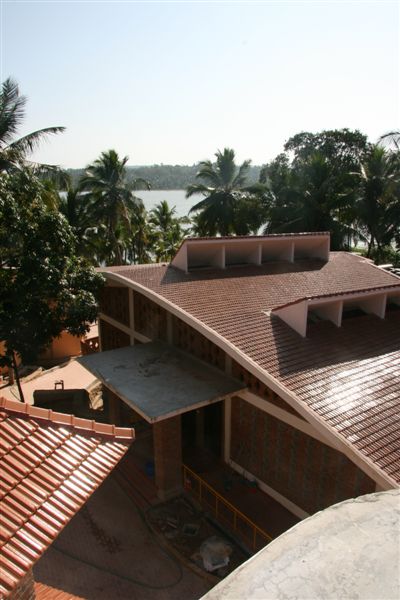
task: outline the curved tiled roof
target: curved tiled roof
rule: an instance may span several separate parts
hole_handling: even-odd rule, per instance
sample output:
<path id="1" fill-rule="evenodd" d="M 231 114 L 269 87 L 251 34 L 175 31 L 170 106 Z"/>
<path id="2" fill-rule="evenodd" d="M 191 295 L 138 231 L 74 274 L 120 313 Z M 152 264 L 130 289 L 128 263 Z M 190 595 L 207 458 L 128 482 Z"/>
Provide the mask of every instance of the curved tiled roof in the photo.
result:
<path id="1" fill-rule="evenodd" d="M 47 410 L 0 397 L 0 545 L 1 549 L 0 566 L 0 597 L 7 597 L 22 578 L 89 497 L 98 487 L 126 452 L 133 439 L 133 430 L 116 427 Z"/>
<path id="2" fill-rule="evenodd" d="M 386 285 L 382 285 L 374 287 L 365 288 L 359 289 L 354 289 L 349 291 L 345 291 L 334 293 L 317 294 L 309 296 L 305 296 L 278 306 L 274 307 L 273 310 L 284 308 L 304 301 L 332 299 L 333 300 L 346 298 L 348 296 L 360 295 L 361 298 L 363 294 L 373 292 L 379 292 L 383 293 L 387 291 L 395 291 L 398 287 L 400 292 L 400 281 Z"/>
<path id="3" fill-rule="evenodd" d="M 332 252 L 327 263 L 317 259 L 297 260 L 293 263 L 284 262 L 268 263 L 258 266 L 241 266 L 184 273 L 166 265 L 112 267 L 102 271 L 109 272 L 142 290 L 148 290 L 154 300 L 165 300 L 193 320 L 194 326 L 204 326 L 203 333 L 212 330 L 220 340 L 237 349 L 250 365 L 255 365 L 260 375 L 265 374 L 273 378 L 307 414 L 333 434 L 339 442 L 390 482 L 400 481 L 400 310 L 388 311 L 384 320 L 368 315 L 346 320 L 340 328 L 327 321 L 309 326 L 307 337 L 303 338 L 271 313 L 272 309 L 303 298 L 346 293 L 366 289 L 379 289 L 391 286 L 400 286 L 399 278 L 372 265 L 370 261 L 349 253 Z"/>

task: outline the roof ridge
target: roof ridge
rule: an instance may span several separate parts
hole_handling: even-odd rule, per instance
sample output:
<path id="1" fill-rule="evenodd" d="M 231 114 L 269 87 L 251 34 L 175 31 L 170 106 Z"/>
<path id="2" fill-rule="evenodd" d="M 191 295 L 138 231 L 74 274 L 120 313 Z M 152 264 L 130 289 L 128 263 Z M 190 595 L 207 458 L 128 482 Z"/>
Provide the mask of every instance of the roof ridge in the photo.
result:
<path id="1" fill-rule="evenodd" d="M 16 413 L 36 419 L 40 419 L 48 421 L 54 424 L 68 427 L 82 431 L 91 432 L 100 435 L 114 437 L 112 438 L 135 439 L 135 432 L 133 428 L 118 427 L 112 424 L 104 423 L 100 423 L 94 420 L 78 417 L 71 414 L 60 413 L 52 410 L 32 405 L 15 400 L 8 399 L 4 397 L 0 397 L 0 408 L 8 412 Z"/>
<path id="2" fill-rule="evenodd" d="M 324 235 L 330 237 L 330 231 L 317 231 L 315 232 L 294 232 L 272 233 L 260 235 L 239 235 L 217 236 L 190 236 L 184 239 L 182 243 L 187 241 L 218 240 L 223 240 L 250 239 L 259 240 L 280 237 L 296 237 L 319 236 Z"/>

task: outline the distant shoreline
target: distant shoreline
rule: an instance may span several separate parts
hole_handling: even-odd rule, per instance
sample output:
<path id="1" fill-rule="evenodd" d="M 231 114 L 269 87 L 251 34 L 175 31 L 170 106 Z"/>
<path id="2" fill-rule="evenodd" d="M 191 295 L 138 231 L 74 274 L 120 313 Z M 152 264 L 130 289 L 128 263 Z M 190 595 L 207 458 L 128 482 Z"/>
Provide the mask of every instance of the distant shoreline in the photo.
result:
<path id="1" fill-rule="evenodd" d="M 164 190 L 180 192 L 185 190 L 188 186 L 196 181 L 196 175 L 199 169 L 199 165 L 162 165 L 140 166 L 127 166 L 127 178 L 129 182 L 135 179 L 143 179 L 149 182 L 152 191 L 162 191 Z M 249 167 L 247 180 L 249 184 L 258 182 L 261 167 L 253 165 Z M 85 172 L 85 167 L 82 168 L 66 169 L 75 185 L 79 182 L 79 180 Z"/>

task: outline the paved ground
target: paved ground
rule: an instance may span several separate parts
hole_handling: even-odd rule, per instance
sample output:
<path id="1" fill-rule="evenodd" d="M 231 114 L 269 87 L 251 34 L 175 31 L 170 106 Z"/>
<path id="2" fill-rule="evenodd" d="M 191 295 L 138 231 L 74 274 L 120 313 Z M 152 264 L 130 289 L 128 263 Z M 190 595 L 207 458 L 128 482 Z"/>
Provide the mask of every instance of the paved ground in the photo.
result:
<path id="1" fill-rule="evenodd" d="M 197 600 L 211 588 L 209 583 L 165 553 L 147 527 L 135 506 L 113 479 L 109 477 L 64 530 L 35 566 L 34 571 L 35 580 L 63 591 L 90 600 Z"/>

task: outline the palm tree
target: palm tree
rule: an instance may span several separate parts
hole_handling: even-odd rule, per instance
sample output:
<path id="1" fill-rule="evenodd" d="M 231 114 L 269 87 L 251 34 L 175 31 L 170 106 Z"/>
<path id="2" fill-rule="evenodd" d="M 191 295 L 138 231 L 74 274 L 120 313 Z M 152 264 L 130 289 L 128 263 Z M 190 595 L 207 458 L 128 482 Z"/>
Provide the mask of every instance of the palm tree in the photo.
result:
<path id="1" fill-rule="evenodd" d="M 74 185 L 71 177 L 67 176 L 64 189 L 58 191 L 58 210 L 65 216 L 75 235 L 76 241 L 76 249 L 78 254 L 88 259 L 92 264 L 97 265 L 102 262 L 101 254 L 104 247 L 100 242 L 105 231 L 105 225 L 93 226 L 94 218 L 91 208 L 90 197 L 88 193 L 82 192 L 81 184 Z"/>
<path id="2" fill-rule="evenodd" d="M 152 233 L 148 218 L 148 214 L 143 204 L 143 202 L 132 216 L 131 223 L 131 229 L 130 242 L 126 249 L 126 258 L 128 262 L 143 264 L 151 262 Z"/>
<path id="3" fill-rule="evenodd" d="M 28 99 L 20 94 L 17 83 L 9 77 L 2 84 L 0 94 L 0 172 L 20 169 L 28 164 L 29 165 L 39 171 L 57 170 L 56 165 L 46 165 L 27 161 L 26 157 L 36 149 L 42 140 L 50 134 L 55 134 L 64 131 L 65 127 L 50 127 L 38 130 L 17 139 L 14 138 L 25 117 L 25 106 Z"/>
<path id="4" fill-rule="evenodd" d="M 175 219 L 176 210 L 175 206 L 171 208 L 166 200 L 163 200 L 156 205 L 150 212 L 149 222 L 154 226 L 161 232 L 163 233 L 167 232 L 172 225 Z"/>
<path id="5" fill-rule="evenodd" d="M 339 175 L 334 171 L 329 161 L 321 153 L 316 152 L 305 161 L 295 167 L 288 172 L 286 182 L 278 191 L 270 208 L 269 221 L 264 233 L 302 232 L 307 231 L 330 231 L 332 238 L 332 249 L 343 248 L 345 236 L 351 234 L 351 209 L 353 201 L 354 183 L 350 175 L 346 173 Z"/>
<path id="6" fill-rule="evenodd" d="M 187 217 L 176 217 L 176 207 L 170 208 L 167 201 L 164 200 L 157 204 L 150 212 L 149 224 L 153 227 L 153 250 L 158 261 L 170 261 L 175 254 L 178 247 L 186 234 L 181 225 L 189 223 Z"/>
<path id="7" fill-rule="evenodd" d="M 81 188 L 90 192 L 91 210 L 94 218 L 106 226 L 106 235 L 105 244 L 108 248 L 108 255 L 107 260 L 108 264 L 122 264 L 122 253 L 120 241 L 117 237 L 117 228 L 121 239 L 121 226 L 129 232 L 131 228 L 131 219 L 133 214 L 141 208 L 142 200 L 134 195 L 133 191 L 140 185 L 150 189 L 150 184 L 142 179 L 136 179 L 128 183 L 126 165 L 128 157 L 120 158 L 115 150 L 111 150 L 102 153 L 96 161 L 87 167 L 85 176 L 81 179 Z"/>
<path id="8" fill-rule="evenodd" d="M 358 176 L 359 186 L 355 206 L 356 218 L 361 227 L 367 232 L 368 242 L 368 256 L 370 256 L 372 249 L 376 247 L 379 254 L 384 246 L 390 245 L 400 229 L 400 152 L 390 152 L 377 145 L 372 147 L 364 160 L 360 165 Z"/>
<path id="9" fill-rule="evenodd" d="M 201 212 L 199 220 L 202 231 L 208 231 L 208 235 L 220 234 L 225 235 L 251 232 L 251 225 L 239 221 L 237 213 L 240 206 L 243 206 L 252 195 L 252 188 L 246 187 L 247 175 L 251 163 L 250 159 L 245 161 L 238 168 L 235 163 L 235 152 L 231 149 L 225 148 L 223 152 L 217 150 L 215 164 L 208 160 L 200 162 L 200 169 L 195 177 L 205 182 L 189 185 L 186 191 L 186 197 L 188 198 L 195 194 L 201 194 L 206 197 L 191 208 L 190 212 Z"/>
<path id="10" fill-rule="evenodd" d="M 382 143 L 390 148 L 391 146 L 396 151 L 400 150 L 400 132 L 399 130 L 395 130 L 387 133 L 379 137 L 379 143 Z"/>

